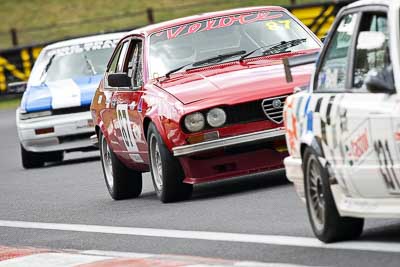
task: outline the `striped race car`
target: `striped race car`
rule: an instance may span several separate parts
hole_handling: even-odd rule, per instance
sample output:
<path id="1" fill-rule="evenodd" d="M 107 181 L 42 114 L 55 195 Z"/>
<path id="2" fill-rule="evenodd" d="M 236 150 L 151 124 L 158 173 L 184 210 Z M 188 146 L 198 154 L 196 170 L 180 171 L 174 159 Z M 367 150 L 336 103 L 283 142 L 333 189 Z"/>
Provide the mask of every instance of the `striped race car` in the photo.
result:
<path id="1" fill-rule="evenodd" d="M 46 162 L 63 161 L 64 151 L 83 151 L 95 149 L 90 140 L 90 136 L 94 134 L 94 129 L 89 109 L 92 98 L 105 70 L 108 60 L 111 55 L 116 44 L 123 35 L 119 33 L 86 37 L 60 42 L 44 47 L 34 65 L 19 107 L 16 112 L 16 121 L 21 149 L 22 167 L 27 168 L 42 167 Z"/>
<path id="2" fill-rule="evenodd" d="M 400 96 L 398 92 L 400 85 L 400 76 L 393 73 L 400 73 L 399 46 L 400 37 L 399 18 L 400 1 L 376 1 L 367 0 L 354 3 L 343 9 L 337 17 L 318 60 L 310 87 L 307 91 L 302 91 L 288 97 L 284 110 L 284 118 L 286 129 L 286 138 L 290 155 L 284 161 L 288 179 L 294 183 L 298 193 L 306 202 L 309 217 L 313 231 L 317 238 L 324 242 L 330 242 L 358 238 L 362 232 L 365 218 L 400 217 Z"/>

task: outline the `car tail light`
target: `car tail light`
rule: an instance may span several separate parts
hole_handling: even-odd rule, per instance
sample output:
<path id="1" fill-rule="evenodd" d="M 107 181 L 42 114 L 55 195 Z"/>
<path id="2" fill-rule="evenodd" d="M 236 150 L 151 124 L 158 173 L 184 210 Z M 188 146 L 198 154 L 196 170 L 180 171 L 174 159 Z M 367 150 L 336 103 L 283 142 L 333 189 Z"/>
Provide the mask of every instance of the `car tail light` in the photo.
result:
<path id="1" fill-rule="evenodd" d="M 54 127 L 51 127 L 47 128 L 35 129 L 35 134 L 38 135 L 52 133 L 54 132 Z"/>

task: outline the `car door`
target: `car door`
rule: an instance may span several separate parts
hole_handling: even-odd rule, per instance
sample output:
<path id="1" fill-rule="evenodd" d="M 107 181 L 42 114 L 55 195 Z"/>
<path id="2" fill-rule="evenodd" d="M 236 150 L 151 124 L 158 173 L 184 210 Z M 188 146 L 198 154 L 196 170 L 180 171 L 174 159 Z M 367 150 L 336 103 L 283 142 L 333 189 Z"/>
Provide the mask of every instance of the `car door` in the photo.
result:
<path id="1" fill-rule="evenodd" d="M 104 107 L 100 114 L 105 127 L 104 128 L 107 133 L 109 146 L 111 147 L 113 151 L 117 153 L 123 149 L 123 144 L 120 143 L 119 125 L 116 119 L 115 101 L 113 97 L 115 92 L 119 88 L 115 88 L 108 85 L 108 76 L 110 73 L 114 73 L 118 72 L 121 67 L 121 63 L 125 56 L 129 43 L 129 41 L 124 41 L 119 44 L 116 48 L 109 63 L 105 74 L 104 85 Z"/>
<path id="2" fill-rule="evenodd" d="M 132 86 L 129 88 L 119 88 L 114 93 L 112 98 L 115 104 L 116 114 L 120 130 L 120 140 L 124 145 L 121 153 L 123 157 L 130 159 L 135 167 L 142 168 L 147 160 L 147 147 L 142 126 L 142 106 L 141 97 L 143 93 L 142 64 L 142 49 L 143 43 L 140 38 L 132 38 L 125 57 L 125 61 L 122 68 L 119 72 L 127 73 L 131 80 Z"/>
<path id="3" fill-rule="evenodd" d="M 117 105 L 118 101 L 116 93 L 123 88 L 111 87 L 108 83 L 108 75 L 114 73 L 118 73 L 123 72 L 125 59 L 130 44 L 130 40 L 128 39 L 120 43 L 116 49 L 118 49 L 114 55 L 112 60 L 108 67 L 107 71 L 105 76 L 104 83 L 106 102 L 106 108 L 103 113 L 103 117 L 106 116 L 110 118 L 109 123 L 105 126 L 108 132 L 109 140 L 109 144 L 112 149 L 114 153 L 119 154 L 123 152 L 125 148 L 123 141 L 120 124 L 118 118 L 116 110 Z"/>
<path id="4" fill-rule="evenodd" d="M 343 166 L 344 164 L 345 154 L 341 145 L 342 125 L 340 119 L 343 115 L 339 107 L 346 94 L 350 59 L 352 44 L 354 39 L 356 28 L 360 15 L 357 10 L 351 10 L 341 15 L 340 19 L 333 26 L 332 30 L 333 34 L 327 38 L 326 44 L 322 52 L 317 66 L 312 85 L 313 91 L 311 96 L 308 114 L 312 114 L 312 120 L 307 126 L 309 130 L 311 129 L 317 138 L 323 152 L 323 156 L 327 161 L 334 177 L 341 182 L 338 183 L 351 192 L 356 192 L 356 190 L 346 177 Z"/>
<path id="5" fill-rule="evenodd" d="M 343 129 L 341 136 L 341 145 L 344 152 L 344 170 L 361 197 L 369 198 L 382 197 L 400 193 L 400 175 L 398 166 L 399 156 L 396 147 L 395 132 L 399 130 L 394 122 L 395 110 L 400 99 L 396 94 L 380 91 L 371 92 L 368 88 L 368 82 L 369 76 L 384 73 L 386 82 L 394 84 L 389 43 L 389 31 L 387 10 L 380 5 L 363 10 L 357 33 L 358 38 L 354 44 L 354 53 L 350 56 L 351 60 L 350 65 L 352 69 L 349 79 L 349 89 L 340 103 L 340 109 L 343 116 L 341 121 Z M 377 39 L 381 36 L 385 40 L 381 48 L 368 49 L 375 40 L 369 40 L 363 37 L 369 35 Z"/>

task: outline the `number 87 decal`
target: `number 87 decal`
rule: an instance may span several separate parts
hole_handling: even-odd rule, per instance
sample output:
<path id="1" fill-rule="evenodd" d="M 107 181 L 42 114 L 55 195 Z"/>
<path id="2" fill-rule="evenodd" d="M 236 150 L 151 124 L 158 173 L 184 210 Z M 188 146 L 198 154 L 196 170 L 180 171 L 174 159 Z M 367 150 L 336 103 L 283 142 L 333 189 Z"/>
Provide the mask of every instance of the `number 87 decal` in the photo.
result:
<path id="1" fill-rule="evenodd" d="M 271 20 L 266 22 L 265 25 L 268 30 L 274 31 L 282 28 L 288 30 L 291 28 L 291 20 Z"/>
<path id="2" fill-rule="evenodd" d="M 117 105 L 116 109 L 117 117 L 119 125 L 121 132 L 122 138 L 128 152 L 138 152 L 138 150 L 134 136 L 129 118 L 128 109 L 128 105 L 126 104 L 119 104 L 121 105 Z"/>

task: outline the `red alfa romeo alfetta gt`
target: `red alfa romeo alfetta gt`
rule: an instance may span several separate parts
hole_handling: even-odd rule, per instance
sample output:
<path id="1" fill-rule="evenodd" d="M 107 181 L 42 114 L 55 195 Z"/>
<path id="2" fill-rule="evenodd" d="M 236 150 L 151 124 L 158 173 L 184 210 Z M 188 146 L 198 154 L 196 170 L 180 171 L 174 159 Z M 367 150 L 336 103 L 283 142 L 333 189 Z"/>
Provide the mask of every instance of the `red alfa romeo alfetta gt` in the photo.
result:
<path id="1" fill-rule="evenodd" d="M 320 49 L 321 43 L 315 35 L 285 9 L 278 7 L 255 7 L 204 14 L 161 23 L 132 31 L 119 42 L 110 60 L 105 74 L 93 99 L 91 107 L 100 148 L 102 165 L 107 187 L 113 199 L 122 199 L 140 196 L 142 188 L 142 173 L 150 170 L 156 192 L 162 202 L 178 201 L 190 197 L 194 184 L 247 174 L 283 168 L 283 159 L 287 154 L 282 120 L 283 104 L 287 96 L 293 92 L 293 87 L 307 84 L 311 71 L 309 67 L 297 68 L 293 73 L 293 83 L 287 85 L 282 62 L 284 58 L 313 53 Z"/>

